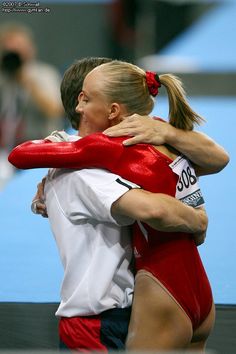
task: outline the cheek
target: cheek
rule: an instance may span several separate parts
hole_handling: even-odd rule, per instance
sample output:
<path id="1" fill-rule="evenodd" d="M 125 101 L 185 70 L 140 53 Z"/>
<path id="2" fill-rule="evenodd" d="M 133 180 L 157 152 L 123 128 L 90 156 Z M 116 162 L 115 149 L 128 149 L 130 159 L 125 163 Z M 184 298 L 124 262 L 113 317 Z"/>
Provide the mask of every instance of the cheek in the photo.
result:
<path id="1" fill-rule="evenodd" d="M 95 125 L 99 128 L 102 129 L 106 129 L 109 125 L 108 115 L 106 110 L 104 109 L 100 109 L 94 108 L 92 111 L 91 109 L 87 117 L 87 118 L 90 123 Z"/>
<path id="2" fill-rule="evenodd" d="M 104 114 L 99 115 L 99 113 L 96 117 L 96 119 L 92 122 L 99 128 L 97 129 L 106 130 L 104 129 L 108 128 L 109 124 L 109 120 L 105 118 Z"/>

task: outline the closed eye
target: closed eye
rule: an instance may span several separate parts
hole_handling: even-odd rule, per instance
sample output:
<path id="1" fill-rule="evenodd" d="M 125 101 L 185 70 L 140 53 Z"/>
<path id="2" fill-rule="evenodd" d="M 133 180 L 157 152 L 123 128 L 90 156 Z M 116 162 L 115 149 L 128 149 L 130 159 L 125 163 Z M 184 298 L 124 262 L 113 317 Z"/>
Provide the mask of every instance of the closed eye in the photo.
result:
<path id="1" fill-rule="evenodd" d="M 84 93 L 83 91 L 82 91 L 79 96 L 79 102 L 87 103 L 88 102 L 88 98 L 87 97 Z"/>

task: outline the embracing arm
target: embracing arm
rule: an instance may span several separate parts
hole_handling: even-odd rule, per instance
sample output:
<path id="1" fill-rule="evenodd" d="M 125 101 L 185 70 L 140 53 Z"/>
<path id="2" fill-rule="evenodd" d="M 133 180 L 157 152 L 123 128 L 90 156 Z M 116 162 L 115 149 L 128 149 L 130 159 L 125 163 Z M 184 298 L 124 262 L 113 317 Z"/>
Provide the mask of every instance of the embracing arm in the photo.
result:
<path id="1" fill-rule="evenodd" d="M 131 145 L 141 141 L 156 145 L 169 144 L 189 158 L 195 165 L 196 175 L 204 175 L 218 172 L 226 166 L 229 160 L 229 156 L 223 148 L 207 136 L 201 133 L 193 131 L 184 131 L 173 127 L 168 123 L 142 116 L 134 115 L 125 120 L 121 123 L 105 131 L 108 136 L 133 135 L 135 137 L 124 140 L 124 136 L 119 142 L 125 145 Z M 106 167 L 101 163 L 99 166 L 98 156 L 104 156 L 105 149 L 109 147 L 109 152 L 116 155 L 112 157 L 113 161 L 122 153 L 121 145 L 114 142 L 115 150 L 113 144 L 113 139 L 109 139 L 105 134 L 97 133 L 86 137 L 77 141 L 69 142 L 52 142 L 48 140 L 43 140 L 29 141 L 19 145 L 13 149 L 8 158 L 10 163 L 20 169 L 48 167 L 63 168 L 102 167 Z"/>
<path id="2" fill-rule="evenodd" d="M 159 193 L 153 193 L 140 189 L 132 189 L 126 193 L 115 202 L 112 204 L 112 213 L 114 214 L 125 215 L 135 219 L 143 221 L 156 230 L 167 232 L 183 232 L 192 233 L 196 245 L 198 246 L 204 243 L 208 223 L 208 219 L 205 210 L 200 208 L 196 209 L 186 205 L 171 196 Z M 45 177 L 37 187 L 37 192 L 32 202 L 31 208 L 34 213 L 47 217 L 47 212 L 44 200 L 44 189 Z"/>
<path id="3" fill-rule="evenodd" d="M 194 163 L 195 171 L 198 176 L 216 173 L 221 171 L 229 162 L 229 156 L 226 151 L 222 147 L 209 137 L 202 133 L 194 131 L 185 131 L 171 127 L 173 128 L 172 133 L 169 134 L 166 139 L 166 143 L 174 147 L 183 154 L 190 160 Z"/>
<path id="4" fill-rule="evenodd" d="M 147 116 L 142 116 L 135 114 L 126 118 L 119 124 L 108 129 L 103 133 L 111 137 L 130 135 L 131 137 L 127 139 L 122 143 L 125 145 L 130 145 L 142 142 L 157 145 L 167 144 L 179 151 L 195 164 L 195 168 L 197 175 L 205 175 L 219 172 L 226 166 L 229 161 L 229 156 L 225 150 L 218 144 L 206 135 L 202 133 L 194 131 L 186 131 L 172 127 L 169 123 L 159 120 L 153 119 Z"/>
<path id="5" fill-rule="evenodd" d="M 43 140 L 38 140 L 28 141 L 19 145 L 12 150 L 8 157 L 9 162 L 16 167 L 20 169 L 41 168 L 58 168 L 79 169 L 87 167 L 94 167 L 112 169 L 113 163 L 114 160 L 118 159 L 124 149 L 120 141 L 123 139 L 117 138 L 120 142 L 118 145 L 116 140 L 110 139 L 101 133 L 95 133 L 75 141 L 64 141 L 54 142 L 47 139 Z M 103 156 L 103 158 L 99 160 L 98 156 Z M 114 143 L 116 148 L 111 149 Z M 109 157 L 107 155 L 107 151 L 110 151 Z M 112 154 L 112 159 L 109 158 Z"/>
<path id="6" fill-rule="evenodd" d="M 11 152 L 8 157 L 9 162 L 17 168 L 22 169 L 54 167 L 55 168 L 60 167 L 60 162 L 68 153 L 73 154 L 73 143 L 67 142 L 61 142 L 57 143 L 46 140 L 36 140 L 25 142 L 15 147 Z"/>
<path id="7" fill-rule="evenodd" d="M 129 216 L 134 219 L 142 221 L 146 223 L 153 228 L 160 231 L 171 232 L 201 233 L 205 233 L 206 229 L 207 229 L 208 219 L 204 209 L 199 208 L 195 209 L 182 203 L 178 200 L 170 196 L 159 193 L 152 193 L 144 190 L 136 189 L 132 189 L 126 193 L 113 204 L 111 213 Z"/>

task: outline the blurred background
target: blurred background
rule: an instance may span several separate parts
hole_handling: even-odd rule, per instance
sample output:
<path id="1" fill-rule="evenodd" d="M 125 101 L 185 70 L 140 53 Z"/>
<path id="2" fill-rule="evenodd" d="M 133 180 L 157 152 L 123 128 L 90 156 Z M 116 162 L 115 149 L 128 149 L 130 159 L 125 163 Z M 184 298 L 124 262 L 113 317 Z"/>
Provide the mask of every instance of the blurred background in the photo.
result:
<path id="1" fill-rule="evenodd" d="M 204 132 L 226 148 L 231 158 L 230 164 L 219 174 L 201 178 L 200 182 L 205 198 L 210 221 L 207 239 L 200 252 L 212 285 L 217 311 L 216 325 L 208 343 L 208 348 L 220 353 L 235 353 L 236 309 L 235 262 L 236 246 L 234 220 L 235 216 L 234 201 L 236 197 L 234 180 L 236 169 L 234 153 L 236 145 L 234 136 L 236 105 L 236 4 L 236 0 L 120 0 L 52 1 L 35 2 L 1 1 L 0 6 L 0 42 L 1 70 L 5 72 L 0 74 L 0 211 L 1 215 L 0 242 L 1 255 L 0 260 L 0 348 L 33 348 L 48 349 L 57 347 L 57 323 L 54 315 L 59 299 L 62 270 L 57 251 L 47 220 L 32 214 L 29 207 L 37 185 L 47 170 L 15 171 L 7 163 L 7 154 L 15 144 L 27 138 L 45 137 L 53 129 L 70 129 L 60 103 L 59 88 L 61 78 L 65 70 L 76 59 L 93 56 L 108 57 L 130 61 L 146 69 L 164 73 L 171 72 L 177 74 L 183 81 L 192 107 L 206 119 L 207 123 L 197 129 Z M 15 39 L 1 36 L 11 25 L 17 34 L 23 33 L 27 41 L 20 39 L 19 51 L 25 49 L 23 62 L 13 56 Z M 153 114 L 168 119 L 167 99 L 161 92 L 157 99 Z M 14 65 L 25 67 L 20 78 L 14 74 Z M 13 68 L 4 66 L 9 54 Z M 13 121 L 13 110 L 16 117 Z"/>

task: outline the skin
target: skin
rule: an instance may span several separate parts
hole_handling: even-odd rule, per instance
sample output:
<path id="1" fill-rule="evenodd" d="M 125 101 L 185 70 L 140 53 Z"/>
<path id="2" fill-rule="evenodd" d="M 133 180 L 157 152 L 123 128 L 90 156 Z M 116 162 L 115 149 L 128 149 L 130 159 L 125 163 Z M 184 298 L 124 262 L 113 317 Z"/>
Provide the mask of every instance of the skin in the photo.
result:
<path id="1" fill-rule="evenodd" d="M 195 132 L 186 132 L 180 131 L 166 123 L 155 121 L 150 122 L 150 118 L 142 117 L 142 124 L 140 124 L 140 116 L 136 115 L 123 119 L 126 114 L 122 106 L 118 107 L 115 102 L 109 106 L 104 102 L 105 123 L 99 113 L 95 121 L 90 109 L 91 105 L 95 112 L 96 107 L 95 94 L 100 96 L 101 87 L 94 91 L 94 84 L 89 86 L 89 82 L 85 82 L 76 111 L 82 114 L 82 124 L 80 128 L 80 132 L 83 136 L 88 135 L 90 131 L 102 131 L 106 129 L 104 133 L 111 136 L 128 135 L 134 136 L 133 138 L 126 140 L 125 144 L 128 145 L 139 142 L 144 142 L 156 144 L 168 144 L 173 146 L 195 162 L 197 167 L 202 166 L 198 171 L 198 175 L 218 172 L 228 163 L 229 157 L 225 151 L 208 137 Z M 165 323 L 167 333 L 172 332 L 172 336 L 175 343 L 175 348 L 183 345 L 187 347 L 190 340 L 192 340 L 190 347 L 194 349 L 203 349 L 208 335 L 214 321 L 214 305 L 209 316 L 199 328 L 193 333 L 190 322 L 182 310 L 176 308 L 174 303 L 173 305 L 176 311 L 173 312 L 178 320 L 178 325 L 168 329 L 168 322 L 166 320 L 166 314 L 161 317 L 161 313 L 159 314 L 162 319 L 161 326 Z M 145 296 L 135 297 L 137 304 L 136 309 L 142 309 L 144 304 L 142 302 L 143 299 L 150 299 L 153 289 L 145 286 L 142 289 L 143 280 L 136 282 L 137 290 L 140 285 Z M 129 192 L 113 206 L 113 213 L 127 213 L 127 202 Z M 134 325 L 138 315 L 134 314 L 131 324 L 127 345 L 130 349 L 139 347 L 136 335 L 136 343 L 133 342 L 133 331 L 136 330 Z M 154 349 L 159 348 L 164 348 L 170 337 L 168 334 L 168 338 L 158 336 L 163 343 L 154 342 Z M 166 293 L 162 289 L 159 289 L 159 295 L 163 302 L 166 297 Z M 150 318 L 147 318 L 151 326 L 156 326 L 155 333 L 160 333 L 156 320 L 151 325 Z M 145 339 L 141 336 L 140 340 L 141 350 Z M 153 216 L 152 221 L 149 220 L 151 226 L 154 227 L 153 221 L 157 215 Z M 202 150 L 198 145 L 204 146 L 204 155 L 200 154 Z M 139 217 L 147 221 L 146 215 L 140 215 Z M 159 227 L 168 227 L 167 224 L 163 226 L 160 221 Z M 184 329 L 181 334 L 175 329 Z M 42 212 L 46 212 L 43 208 L 43 204 L 39 205 L 39 209 L 42 205 Z M 210 149 L 206 159 L 206 149 Z M 152 332 L 146 331 L 144 337 Z M 152 343 L 149 339 L 145 345 Z M 122 119 L 123 122 L 116 126 Z M 135 204 L 134 209 L 139 209 Z M 130 192 L 141 192 L 136 190 Z M 164 148 L 164 153 L 168 152 Z M 95 127 L 98 123 L 98 129 Z M 169 224 L 170 229 L 173 226 Z M 156 283 L 154 288 L 157 289 Z M 176 343 L 180 340 L 180 344 Z M 163 150 L 163 147 L 158 148 Z M 93 90 L 88 89 L 93 88 Z"/>
<path id="2" fill-rule="evenodd" d="M 191 321 L 185 313 L 161 285 L 156 282 L 150 280 L 146 274 L 136 278 L 134 301 L 126 347 L 130 350 L 137 349 L 166 349 L 191 348 L 194 342 L 194 349 L 204 350 L 206 340 L 214 323 L 214 305 L 212 305 L 212 310 L 200 328 L 193 332 Z M 88 126 L 94 127 L 97 123 L 100 131 L 106 126 L 109 127 L 115 126 L 127 112 L 123 106 L 113 102 L 108 104 L 102 95 L 98 97 L 98 93 L 100 93 L 103 79 L 99 67 L 88 74 L 84 81 L 83 90 L 79 97 L 79 103 L 76 110 L 81 116 L 81 123 L 80 132 L 86 135 Z M 135 200 L 133 205 L 133 199 L 125 200 L 129 192 L 113 204 L 113 212 L 126 214 L 127 210 L 140 210 L 138 207 L 144 205 Z M 156 147 L 173 159 L 175 154 L 165 146 Z M 148 220 L 149 225 L 154 226 L 149 219 Z M 143 215 L 138 217 L 144 221 Z M 132 216 L 137 217 L 134 211 Z M 99 112 L 95 118 L 95 112 Z M 171 230 L 174 224 L 170 224 Z M 158 332 L 158 336 L 152 335 Z M 154 308 L 156 313 L 152 314 Z M 174 209 L 173 214 L 178 210 Z M 155 220 L 156 216 L 151 220 Z"/>
<path id="3" fill-rule="evenodd" d="M 157 120 L 150 119 L 150 116 L 142 116 L 135 114 L 129 117 L 128 117 L 118 124 L 105 130 L 103 133 L 111 137 L 124 136 L 131 136 L 123 144 L 127 146 L 139 143 L 148 143 L 156 145 L 161 145 L 166 144 L 173 147 L 187 157 L 194 163 L 195 171 L 198 176 L 216 173 L 222 170 L 229 163 L 229 156 L 225 149 L 203 133 L 192 131 L 186 131 L 173 127 L 168 123 Z"/>
<path id="4" fill-rule="evenodd" d="M 215 308 L 213 303 L 210 312 L 206 319 L 197 329 L 193 331 L 191 321 L 181 307 L 180 308 L 170 295 L 168 296 L 166 290 L 152 277 L 150 277 L 150 273 L 141 272 L 136 276 L 131 318 L 126 346 L 128 350 L 175 350 L 179 349 L 196 350 L 200 353 L 204 352 L 206 341 L 212 329 L 215 319 Z"/>
<path id="5" fill-rule="evenodd" d="M 103 75 L 96 68 L 90 72 L 87 76 L 84 81 L 83 88 L 78 98 L 78 104 L 76 108 L 76 112 L 80 114 L 80 126 L 79 128 L 80 136 L 84 137 L 89 134 L 100 131 L 101 132 L 108 128 L 113 126 L 121 122 L 122 118 L 121 117 L 127 114 L 125 107 L 115 102 L 109 104 L 101 93 L 102 85 L 102 81 Z M 94 80 L 98 80 L 95 85 L 93 84 Z"/>
<path id="6" fill-rule="evenodd" d="M 112 210 L 113 213 L 125 214 L 148 223 L 153 227 L 159 230 L 170 231 L 181 231 L 194 233 L 195 244 L 199 245 L 204 242 L 207 225 L 207 218 L 205 212 L 201 209 L 196 210 L 184 205 L 177 200 L 164 195 L 156 194 L 155 196 L 151 193 L 141 190 L 134 190 L 127 193 L 114 204 Z M 75 111 L 80 114 L 80 136 L 83 136 L 112 127 L 121 122 L 123 116 L 127 114 L 124 106 L 114 102 L 109 104 L 101 93 L 102 76 L 99 71 L 94 71 L 90 72 L 84 81 L 83 89 L 78 98 L 78 104 Z M 47 218 L 47 213 L 43 193 L 45 178 L 42 182 L 38 186 L 38 190 L 33 200 L 36 202 L 36 212 Z M 163 147 L 158 148 L 169 155 L 173 159 L 177 156 L 169 152 Z M 141 214 L 132 214 L 132 210 L 139 210 Z M 140 202 L 140 207 L 136 208 L 134 204 Z M 94 86 L 94 80 L 96 83 Z"/>

